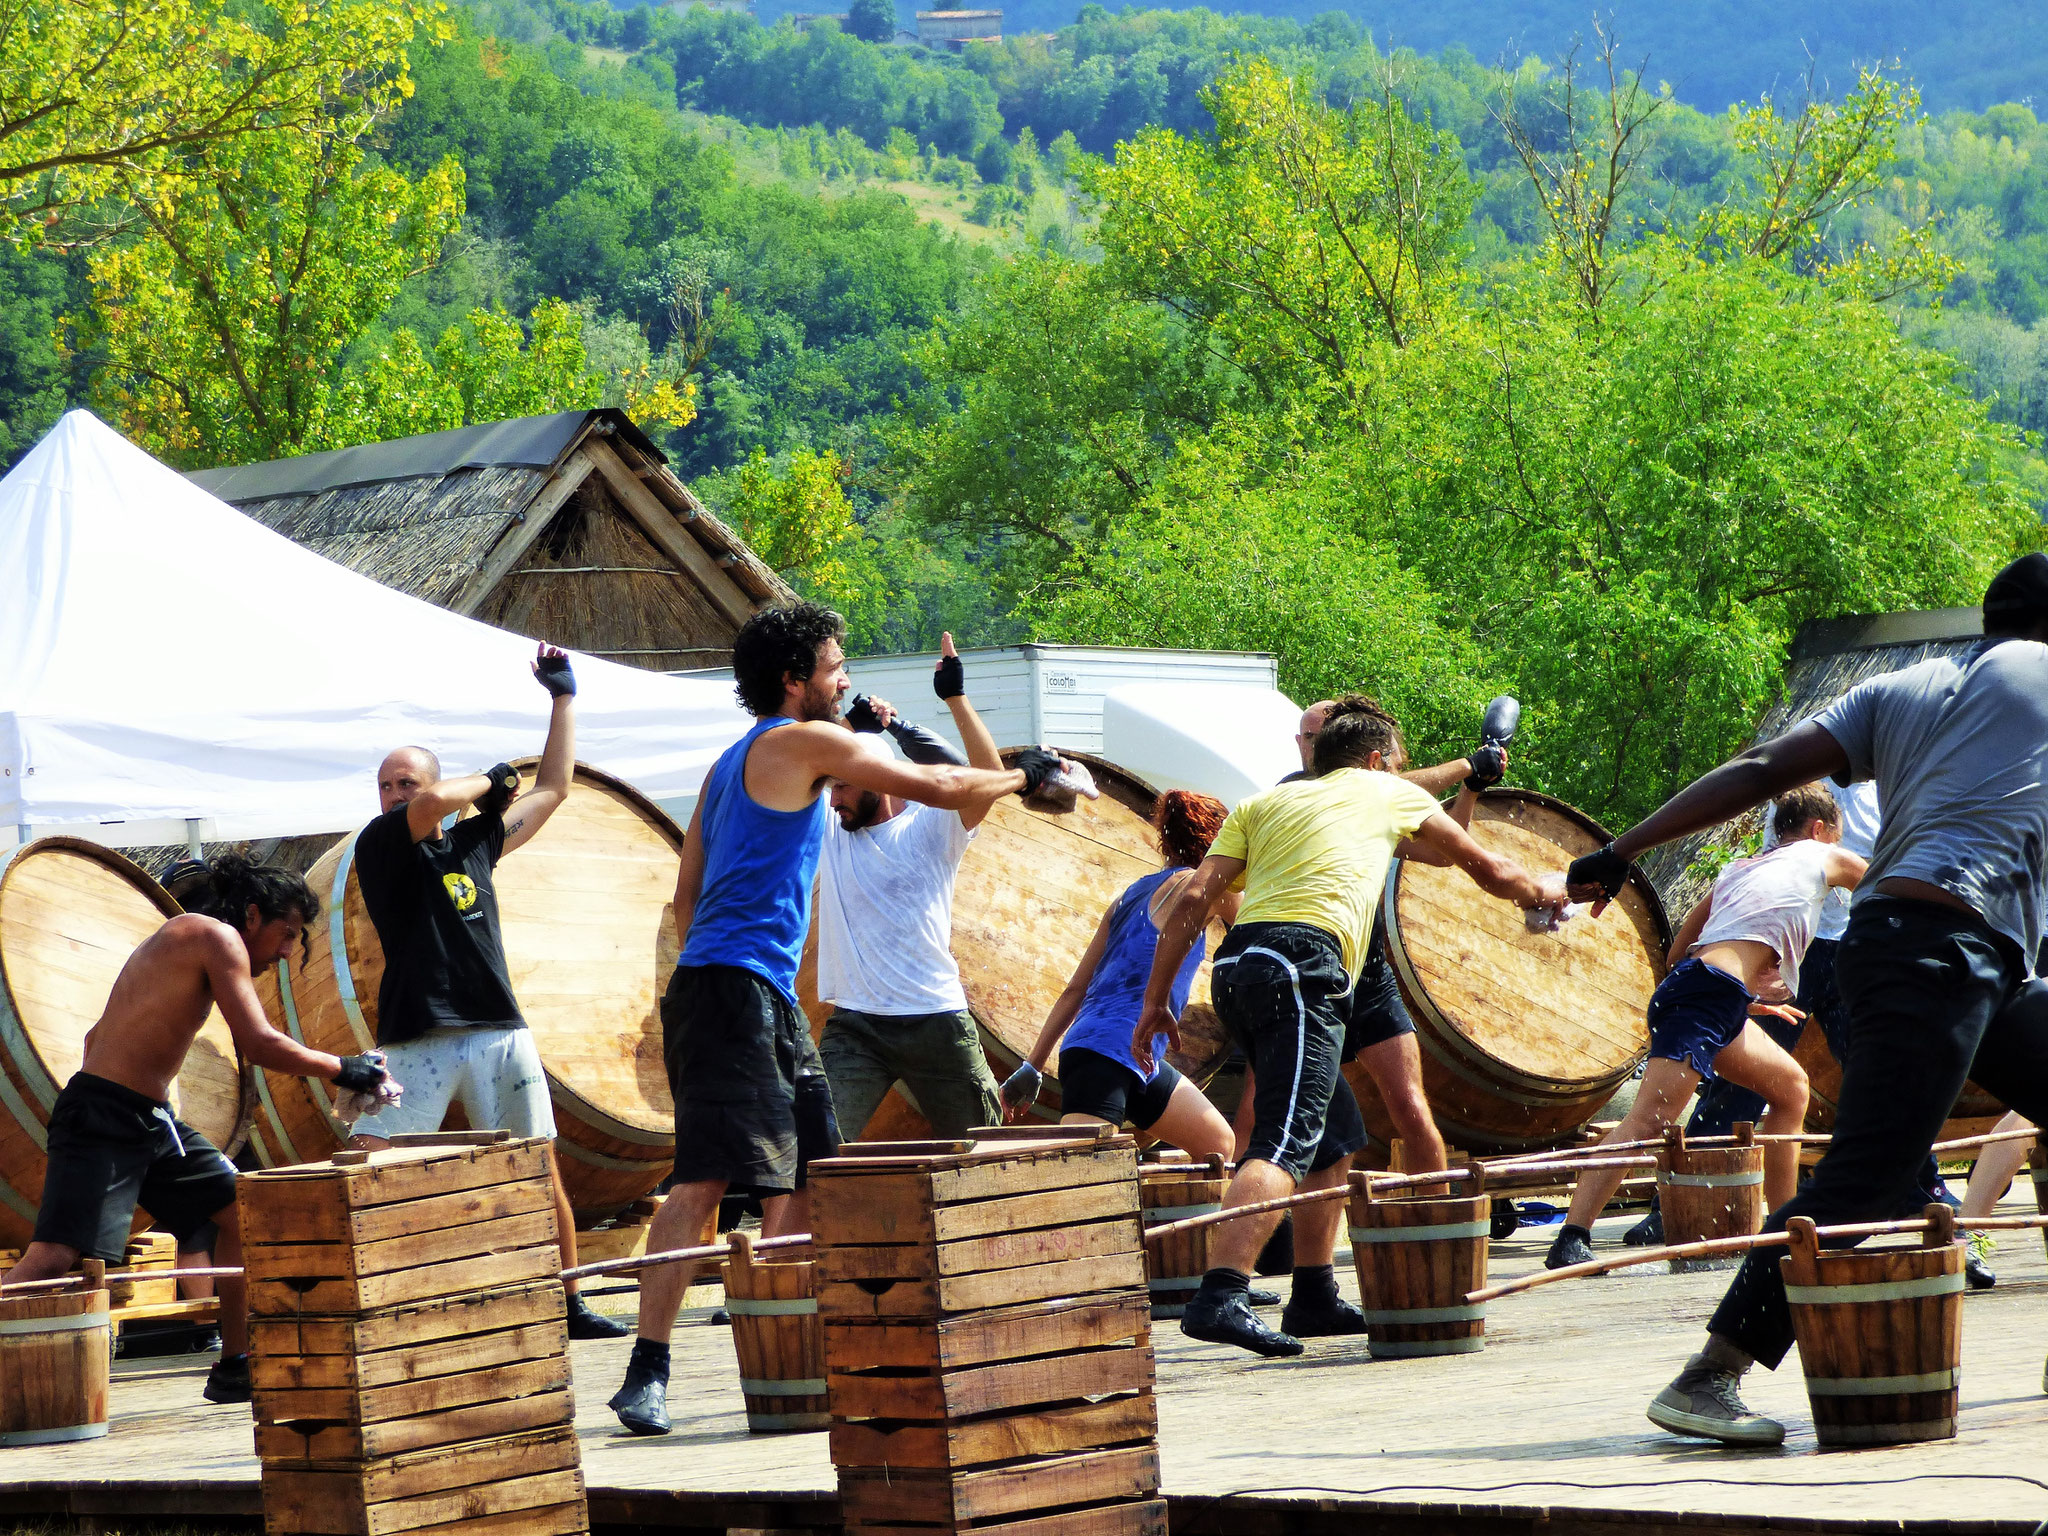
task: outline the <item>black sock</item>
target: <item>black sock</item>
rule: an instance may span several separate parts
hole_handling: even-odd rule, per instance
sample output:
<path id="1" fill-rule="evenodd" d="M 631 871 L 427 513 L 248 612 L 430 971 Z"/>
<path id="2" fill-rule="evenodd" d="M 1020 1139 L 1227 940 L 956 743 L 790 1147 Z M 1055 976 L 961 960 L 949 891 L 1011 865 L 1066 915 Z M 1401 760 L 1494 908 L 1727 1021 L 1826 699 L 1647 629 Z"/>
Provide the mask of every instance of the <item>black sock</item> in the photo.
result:
<path id="1" fill-rule="evenodd" d="M 670 1370 L 671 1354 L 669 1344 L 636 1336 L 629 1361 L 629 1369 L 636 1366 L 648 1368 L 666 1379 Z"/>
<path id="2" fill-rule="evenodd" d="M 1592 1234 L 1589 1229 L 1565 1222 L 1560 1229 L 1560 1237 L 1576 1234 L 1590 1246 Z"/>
<path id="3" fill-rule="evenodd" d="M 1213 1301 L 1224 1302 L 1233 1293 L 1242 1295 L 1248 1291 L 1250 1277 L 1243 1272 L 1228 1268 L 1211 1268 L 1204 1274 L 1199 1294 Z"/>
<path id="4" fill-rule="evenodd" d="M 1334 1302 L 1339 1296 L 1333 1264 L 1311 1266 L 1297 1265 L 1293 1271 L 1292 1300 L 1296 1303 Z"/>

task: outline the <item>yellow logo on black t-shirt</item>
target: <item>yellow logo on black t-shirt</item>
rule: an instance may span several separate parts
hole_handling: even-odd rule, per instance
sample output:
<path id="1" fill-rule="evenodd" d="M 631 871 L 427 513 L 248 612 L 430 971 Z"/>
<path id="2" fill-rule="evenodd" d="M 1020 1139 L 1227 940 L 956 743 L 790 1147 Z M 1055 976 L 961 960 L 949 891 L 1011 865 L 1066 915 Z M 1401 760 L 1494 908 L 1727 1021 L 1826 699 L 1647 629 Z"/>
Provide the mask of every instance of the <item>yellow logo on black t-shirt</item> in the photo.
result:
<path id="1" fill-rule="evenodd" d="M 459 872 L 443 875 L 443 883 L 457 912 L 466 914 L 475 907 L 478 897 L 477 887 L 468 876 Z"/>

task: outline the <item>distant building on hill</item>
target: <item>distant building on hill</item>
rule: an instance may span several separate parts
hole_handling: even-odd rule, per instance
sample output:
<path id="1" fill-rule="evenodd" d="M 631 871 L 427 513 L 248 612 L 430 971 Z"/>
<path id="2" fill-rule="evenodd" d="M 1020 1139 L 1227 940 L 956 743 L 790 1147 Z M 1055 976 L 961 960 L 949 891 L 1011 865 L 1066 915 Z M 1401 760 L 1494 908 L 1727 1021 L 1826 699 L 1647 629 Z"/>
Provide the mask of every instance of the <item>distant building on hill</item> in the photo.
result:
<path id="1" fill-rule="evenodd" d="M 753 0 L 666 0 L 666 9 L 677 14 L 683 14 L 694 8 L 701 7 L 714 12 L 749 14 L 753 12 Z"/>
<path id="2" fill-rule="evenodd" d="M 838 24 L 842 31 L 845 30 L 848 17 L 846 13 L 787 13 L 784 19 L 790 22 L 797 32 L 806 33 L 815 22 L 830 21 Z"/>
<path id="3" fill-rule="evenodd" d="M 919 43 L 930 48 L 943 48 L 957 52 L 970 43 L 992 43 L 1001 41 L 1003 12 L 999 9 L 984 10 L 956 10 L 922 11 L 916 13 L 916 36 Z"/>

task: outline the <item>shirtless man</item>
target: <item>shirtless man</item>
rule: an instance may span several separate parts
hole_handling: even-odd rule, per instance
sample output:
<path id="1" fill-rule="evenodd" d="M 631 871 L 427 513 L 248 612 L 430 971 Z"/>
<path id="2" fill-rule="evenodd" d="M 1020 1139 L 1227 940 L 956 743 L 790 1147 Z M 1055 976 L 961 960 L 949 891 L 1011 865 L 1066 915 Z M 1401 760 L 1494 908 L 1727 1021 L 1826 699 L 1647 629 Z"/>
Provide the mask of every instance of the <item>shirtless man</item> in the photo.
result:
<path id="1" fill-rule="evenodd" d="M 319 917 L 319 904 L 301 877 L 230 854 L 215 860 L 199 909 L 170 919 L 136 950 L 118 975 L 104 1012 L 86 1037 L 83 1064 L 59 1094 L 49 1124 L 47 1171 L 33 1241 L 5 1281 L 16 1283 L 64 1276 L 84 1255 L 119 1264 L 126 1250 L 133 1213 L 138 1204 L 180 1241 L 211 1224 L 219 1230 L 214 1257 L 225 1268 L 242 1263 L 233 1166 L 198 1133 L 173 1118 L 167 1103 L 170 1087 L 210 1010 L 218 1005 L 246 1062 L 272 1071 L 321 1078 L 349 1091 L 372 1093 L 385 1081 L 385 1071 L 366 1056 L 339 1057 L 304 1048 L 269 1024 L 253 985 L 252 972 L 288 959 L 307 924 Z M 220 1279 L 222 1358 L 210 1369 L 203 1396 L 217 1404 L 250 1401 L 245 1283 L 239 1276 Z"/>
<path id="2" fill-rule="evenodd" d="M 1764 1102 L 1762 1129 L 1769 1136 L 1795 1136 L 1803 1127 L 1808 1098 L 1807 1074 L 1752 1015 L 1759 1005 L 1795 1014 L 1788 1006 L 1830 891 L 1855 889 L 1865 869 L 1864 859 L 1837 846 L 1841 833 L 1840 811 L 1823 785 L 1797 787 L 1775 800 L 1771 817 L 1777 846 L 1730 865 L 1682 923 L 1666 957 L 1671 968 L 1649 1003 L 1650 1056 L 1635 1103 L 1603 1142 L 1630 1143 L 1658 1138 L 1703 1081 L 1721 1079 L 1751 1090 Z M 1622 1183 L 1624 1169 L 1592 1170 L 1578 1180 L 1564 1224 L 1546 1257 L 1546 1268 L 1559 1268 L 1592 1260 L 1591 1225 Z M 1764 1193 L 1767 1210 L 1786 1203 L 1796 1191 L 1799 1145 L 1788 1141 L 1766 1145 Z"/>
<path id="3" fill-rule="evenodd" d="M 1029 748 L 1010 769 L 917 765 L 871 755 L 840 721 L 840 700 L 848 687 L 840 615 L 815 603 L 799 603 L 756 612 L 734 639 L 736 694 L 757 723 L 713 765 L 702 787 L 685 841 L 674 905 L 681 954 L 662 1003 L 665 1059 L 677 1114 L 673 1186 L 650 1224 L 649 1251 L 677 1250 L 694 1242 L 727 1189 L 755 1194 L 763 1202 L 763 1235 L 807 1230 L 804 1167 L 836 1150 L 839 1139 L 828 1082 L 796 998 L 795 984 L 829 812 L 825 791 L 833 784 L 979 817 L 1003 795 L 1033 793 L 1061 764 L 1056 753 Z M 689 1275 L 686 1266 L 665 1264 L 641 1275 L 638 1332 L 624 1383 L 609 1403 L 629 1431 L 667 1434 L 668 1341 Z"/>

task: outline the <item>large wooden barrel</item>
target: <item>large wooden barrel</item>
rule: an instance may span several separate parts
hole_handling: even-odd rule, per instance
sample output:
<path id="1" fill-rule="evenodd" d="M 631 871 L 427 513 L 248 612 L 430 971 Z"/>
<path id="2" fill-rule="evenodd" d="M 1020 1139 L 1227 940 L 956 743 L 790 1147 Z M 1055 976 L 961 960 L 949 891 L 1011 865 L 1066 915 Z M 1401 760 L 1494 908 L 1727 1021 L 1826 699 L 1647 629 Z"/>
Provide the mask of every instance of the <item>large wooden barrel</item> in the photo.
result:
<path id="1" fill-rule="evenodd" d="M 814 1267 L 809 1246 L 756 1256 L 747 1233 L 730 1233 L 731 1256 L 723 1266 L 724 1287 L 750 1432 L 763 1433 L 824 1429 L 830 1427 L 823 1339 L 813 1279 Z"/>
<path id="2" fill-rule="evenodd" d="M 1102 794 L 1064 814 L 1032 810 L 1012 795 L 993 807 L 963 859 L 956 880 L 952 947 L 987 1059 L 999 1082 L 1023 1060 L 1113 899 L 1132 881 L 1163 866 L 1149 822 L 1157 795 L 1149 785 L 1113 764 L 1082 754 L 1066 753 L 1089 768 Z M 1199 1084 L 1206 1083 L 1232 1049 L 1209 1001 L 1209 966 L 1203 962 L 1181 1024 L 1183 1047 L 1168 1059 Z M 888 1096 L 867 1127 L 840 1126 L 848 1139 L 913 1140 L 929 1136 L 931 1127 L 897 1089 Z M 815 924 L 798 980 L 799 998 L 818 1037 L 831 1010 L 817 996 Z M 1040 1119 L 1059 1118 L 1058 1080 L 1048 1075 L 1035 1112 Z M 1224 934 L 1216 924 L 1208 935 L 1211 952 Z"/>
<path id="3" fill-rule="evenodd" d="M 1955 1437 L 1958 1411 L 1965 1254 L 1955 1239 L 1954 1215 L 1946 1205 L 1927 1206 L 1930 1228 L 1921 1247 L 1822 1252 L 1811 1219 L 1797 1216 L 1788 1223 L 1792 1243 L 1780 1263 L 1819 1444 L 1823 1447 L 1903 1443 Z"/>
<path id="4" fill-rule="evenodd" d="M 1808 1075 L 1809 1096 L 1804 1128 L 1817 1134 L 1833 1131 L 1842 1083 L 1842 1069 L 1829 1047 L 1818 1019 L 1808 1018 L 1795 1042 L 1792 1054 Z M 1937 1140 L 1952 1140 L 1988 1132 L 2008 1107 L 1973 1081 L 1966 1081 Z"/>
<path id="5" fill-rule="evenodd" d="M 1425 1091 L 1443 1138 L 1481 1151 L 1507 1152 L 1550 1146 L 1572 1135 L 1602 1107 L 1648 1052 L 1646 1006 L 1662 975 L 1671 930 L 1656 891 L 1639 872 L 1597 921 L 1583 914 L 1551 933 L 1532 933 L 1517 908 L 1484 892 L 1460 869 L 1396 860 L 1384 894 L 1389 954 L 1418 1030 Z M 1610 841 L 1606 830 L 1574 808 L 1529 790 L 1490 790 L 1480 798 L 1470 832 L 1484 848 L 1513 857 L 1532 873 L 1561 872 L 1571 860 Z M 1347 1070 L 1371 1133 L 1384 1144 L 1393 1128 L 1369 1076 L 1355 1061 Z"/>
<path id="6" fill-rule="evenodd" d="M 1181 1154 L 1139 1164 L 1141 1221 L 1148 1229 L 1219 1211 L 1229 1180 L 1223 1159 L 1217 1155 L 1198 1163 Z M 1162 1320 L 1181 1316 L 1208 1268 L 1209 1240 L 1214 1227 L 1169 1236 L 1145 1247 L 1146 1272 L 1154 1319 Z"/>
<path id="7" fill-rule="evenodd" d="M 100 1017 L 121 969 L 139 945 L 181 909 L 156 882 L 130 860 L 100 845 L 67 837 L 48 837 L 0 854 L 0 1246 L 19 1247 L 30 1241 L 43 1182 L 48 1121 L 59 1090 L 82 1065 L 86 1035 Z M 229 1156 L 239 1150 L 245 1129 L 243 1071 L 239 1050 L 218 1009 L 214 1009 L 196 1037 L 170 1095 L 173 1112 Z"/>
<path id="8" fill-rule="evenodd" d="M 0 1297 L 0 1447 L 28 1446 L 103 1437 L 107 1432 L 111 1336 L 109 1300 L 96 1260 L 87 1277 L 63 1288 Z"/>
<path id="9" fill-rule="evenodd" d="M 672 1168 L 674 1111 L 663 1061 L 658 1004 L 677 954 L 672 905 L 683 834 L 659 808 L 618 779 L 578 764 L 574 792 L 533 840 L 501 861 L 494 875 L 510 978 L 547 1073 L 558 1133 L 557 1150 L 564 1183 L 579 1220 L 600 1220 L 650 1192 Z M 352 835 L 327 852 L 307 877 L 327 908 L 313 935 L 310 962 L 263 978 L 259 987 L 288 1030 L 308 1046 L 342 1055 L 372 1048 L 384 956 L 360 895 Z M 252 1145 L 266 1167 L 324 1158 L 343 1142 L 331 1084 L 263 1071 Z M 533 759 L 517 764 L 530 781 Z M 374 1117 L 359 1128 L 376 1134 Z"/>
<path id="10" fill-rule="evenodd" d="M 1367 1328 L 1369 1353 L 1378 1358 L 1406 1358 L 1476 1352 L 1484 1349 L 1485 1308 L 1465 1301 L 1466 1294 L 1486 1286 L 1491 1200 L 1476 1172 L 1465 1195 L 1372 1197 L 1367 1172 L 1352 1173 L 1348 1228 Z"/>
<path id="11" fill-rule="evenodd" d="M 1747 1236 L 1761 1230 L 1764 1215 L 1763 1186 L 1764 1147 L 1754 1141 L 1754 1124 L 1744 1121 L 1735 1125 L 1733 1145 L 1697 1146 L 1686 1143 L 1682 1126 L 1668 1126 L 1658 1158 L 1657 1183 L 1665 1242 L 1672 1245 L 1729 1237 Z M 1673 1260 L 1674 1268 L 1688 1261 Z"/>

